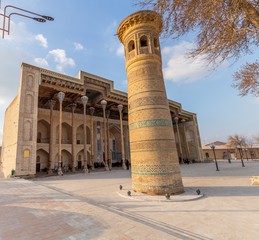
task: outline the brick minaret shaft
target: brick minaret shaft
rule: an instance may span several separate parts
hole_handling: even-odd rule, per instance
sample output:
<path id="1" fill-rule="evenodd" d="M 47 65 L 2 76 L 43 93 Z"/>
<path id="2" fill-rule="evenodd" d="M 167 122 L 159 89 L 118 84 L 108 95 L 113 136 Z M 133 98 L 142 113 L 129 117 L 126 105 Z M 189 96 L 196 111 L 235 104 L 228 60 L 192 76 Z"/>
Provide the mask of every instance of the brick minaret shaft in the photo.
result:
<path id="1" fill-rule="evenodd" d="M 152 11 L 146 10 L 133 13 L 122 21 L 118 28 L 117 33 L 120 40 L 124 44 L 126 63 L 126 67 L 128 82 L 128 110 L 130 141 L 131 160 L 132 172 L 132 186 L 134 191 L 139 192 L 146 193 L 150 195 L 159 195 L 167 193 L 175 194 L 183 192 L 183 187 L 179 164 L 168 101 L 166 94 L 162 71 L 162 64 L 159 37 L 162 27 L 162 20 L 160 15 Z"/>

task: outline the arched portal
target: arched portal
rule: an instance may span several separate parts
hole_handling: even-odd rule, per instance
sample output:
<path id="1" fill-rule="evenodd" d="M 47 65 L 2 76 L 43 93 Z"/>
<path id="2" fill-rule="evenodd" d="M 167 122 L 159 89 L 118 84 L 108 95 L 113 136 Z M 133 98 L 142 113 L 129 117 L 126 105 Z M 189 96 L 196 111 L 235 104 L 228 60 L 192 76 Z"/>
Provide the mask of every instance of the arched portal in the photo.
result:
<path id="1" fill-rule="evenodd" d="M 66 150 L 62 150 L 61 155 L 62 155 L 61 159 L 62 157 L 62 166 L 63 172 L 67 172 L 72 169 L 73 164 L 72 161 L 72 157 L 71 153 Z"/>
<path id="2" fill-rule="evenodd" d="M 110 149 L 112 160 L 112 164 L 116 166 L 119 166 L 121 162 L 122 158 L 122 152 L 121 145 L 122 147 L 121 140 L 120 130 L 119 126 L 115 125 L 111 125 L 109 130 L 110 138 Z"/>
<path id="3" fill-rule="evenodd" d="M 82 150 L 78 152 L 76 159 L 76 169 L 79 170 L 84 168 L 84 151 L 82 148 Z M 90 154 L 87 150 L 87 159 L 88 169 L 90 166 Z"/>
<path id="4" fill-rule="evenodd" d="M 49 153 L 42 149 L 39 149 L 38 151 L 37 149 L 36 165 L 36 172 L 47 171 L 49 162 Z"/>

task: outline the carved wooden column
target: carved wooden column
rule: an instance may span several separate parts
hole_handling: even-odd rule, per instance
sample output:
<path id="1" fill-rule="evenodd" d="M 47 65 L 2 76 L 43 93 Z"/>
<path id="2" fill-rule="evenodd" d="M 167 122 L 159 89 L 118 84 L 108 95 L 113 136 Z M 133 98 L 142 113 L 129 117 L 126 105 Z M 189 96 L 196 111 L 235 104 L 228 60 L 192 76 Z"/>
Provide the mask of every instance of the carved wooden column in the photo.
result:
<path id="1" fill-rule="evenodd" d="M 49 101 L 50 109 L 50 125 L 49 142 L 49 161 L 48 172 L 49 174 L 53 173 L 52 168 L 53 170 L 53 128 L 54 130 L 53 125 L 53 109 L 55 105 L 56 101 L 55 100 L 51 100 Z"/>
<path id="2" fill-rule="evenodd" d="M 125 159 L 125 153 L 124 138 L 123 130 L 122 115 L 123 105 L 118 105 L 118 109 L 120 118 L 120 129 L 121 135 L 120 133 L 121 137 L 121 146 L 122 160 L 121 158 L 122 162 L 122 167 L 125 171 L 126 170 Z"/>
<path id="3" fill-rule="evenodd" d="M 94 133 L 93 120 L 93 116 L 95 109 L 94 107 L 90 107 L 89 110 L 91 117 L 90 121 L 91 129 L 91 169 L 94 170 L 94 136 L 93 131 Z"/>
<path id="4" fill-rule="evenodd" d="M 62 145 L 61 147 L 62 141 L 62 103 L 64 99 L 65 95 L 65 93 L 61 92 L 59 92 L 57 96 L 59 101 L 60 106 L 59 113 L 59 136 L 58 153 L 58 175 L 63 175 L 62 168 Z"/>
<path id="5" fill-rule="evenodd" d="M 106 100 L 102 100 L 101 103 L 103 110 L 103 117 L 104 133 L 104 156 L 105 170 L 108 171 L 109 169 L 108 162 L 107 147 L 107 137 L 106 122 L 105 110 L 106 108 L 107 102 Z"/>
<path id="6" fill-rule="evenodd" d="M 76 164 L 76 149 L 75 151 L 76 145 L 76 139 L 75 134 L 76 136 L 76 131 L 74 121 L 74 113 L 77 106 L 76 102 L 71 104 L 72 114 L 72 172 L 75 172 Z"/>
<path id="7" fill-rule="evenodd" d="M 179 124 L 179 119 L 180 118 L 176 117 L 174 119 L 176 126 L 177 134 L 179 149 L 179 157 L 182 164 L 183 161 L 182 150 L 181 137 L 180 139 L 179 127 L 178 122 Z"/>
<path id="8" fill-rule="evenodd" d="M 107 129 L 106 127 L 107 133 L 107 155 L 108 161 L 107 159 L 108 165 L 108 167 L 110 171 L 112 167 L 112 162 L 110 150 L 110 138 L 109 125 L 109 121 L 110 111 L 108 110 L 106 114 L 107 120 Z"/>
<path id="9" fill-rule="evenodd" d="M 87 162 L 87 149 L 86 134 L 87 136 L 86 129 L 86 103 L 87 105 L 88 98 L 87 96 L 83 96 L 82 95 L 81 100 L 83 104 L 83 126 L 84 132 L 83 137 L 84 135 L 84 142 L 83 140 L 84 146 L 84 170 L 83 170 L 85 174 L 88 173 Z"/>
<path id="10" fill-rule="evenodd" d="M 193 126 L 194 134 L 195 144 L 197 151 L 198 161 L 202 161 L 203 159 L 202 147 L 201 144 L 199 130 L 198 126 L 197 117 L 195 116 L 193 116 Z"/>
<path id="11" fill-rule="evenodd" d="M 184 119 L 182 119 L 181 122 L 182 122 L 183 132 L 184 139 L 186 147 L 186 156 L 189 161 L 190 161 L 190 151 L 188 142 L 186 134 L 186 130 L 185 125 L 186 120 Z"/>

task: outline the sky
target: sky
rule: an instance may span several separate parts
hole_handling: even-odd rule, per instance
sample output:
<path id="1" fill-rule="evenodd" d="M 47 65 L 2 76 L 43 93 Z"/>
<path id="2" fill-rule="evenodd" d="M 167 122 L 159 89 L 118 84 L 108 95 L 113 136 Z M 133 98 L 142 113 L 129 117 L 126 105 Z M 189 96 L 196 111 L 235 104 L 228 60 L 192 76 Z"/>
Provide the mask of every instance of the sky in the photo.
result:
<path id="1" fill-rule="evenodd" d="M 80 70 L 106 78 L 114 81 L 115 89 L 127 92 L 127 81 L 123 48 L 116 35 L 117 28 L 121 21 L 130 14 L 141 9 L 131 0 L 78 0 L 74 1 L 62 0 L 1 0 L 1 13 L 6 5 L 11 5 L 44 15 L 48 15 L 55 18 L 54 22 L 39 23 L 28 18 L 12 15 L 11 20 L 10 35 L 0 39 L 0 146 L 2 141 L 5 110 L 17 94 L 20 80 L 20 67 L 23 62 L 75 77 Z M 194 44 L 192 36 L 185 36 L 184 38 L 176 40 L 161 38 L 160 42 L 162 53 L 164 79 L 168 98 L 181 103 L 183 109 L 197 114 L 202 144 L 217 141 L 226 141 L 229 135 L 238 134 L 249 137 L 259 135 L 259 99 L 252 96 L 242 97 L 238 96 L 238 90 L 232 87 L 233 81 L 233 74 L 239 67 L 247 62 L 254 61 L 259 54 L 259 50 L 255 49 L 252 54 L 243 56 L 237 61 L 226 61 L 214 69 L 208 66 L 208 62 L 202 58 L 190 59 L 186 57 L 186 53 Z M 0 27 L 2 24 L 2 17 L 0 16 Z M 9 14 L 15 9 L 9 9 Z"/>

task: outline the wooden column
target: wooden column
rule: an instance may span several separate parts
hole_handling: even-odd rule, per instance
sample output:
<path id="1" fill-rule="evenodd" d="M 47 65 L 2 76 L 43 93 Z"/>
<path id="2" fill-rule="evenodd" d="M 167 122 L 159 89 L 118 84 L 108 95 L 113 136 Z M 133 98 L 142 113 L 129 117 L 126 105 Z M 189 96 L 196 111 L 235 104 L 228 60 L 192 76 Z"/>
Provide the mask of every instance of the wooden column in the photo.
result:
<path id="1" fill-rule="evenodd" d="M 82 95 L 81 100 L 83 104 L 83 121 L 84 135 L 83 133 L 84 137 L 84 142 L 83 140 L 84 146 L 84 170 L 83 170 L 85 174 L 88 173 L 87 162 L 87 147 L 86 143 L 87 145 L 86 138 L 86 106 L 88 99 L 88 97 L 87 96 L 83 96 Z"/>
<path id="2" fill-rule="evenodd" d="M 121 146 L 122 160 L 121 158 L 122 162 L 122 167 L 125 171 L 127 168 L 126 169 L 125 158 L 125 153 L 124 138 L 123 130 L 122 115 L 123 105 L 118 105 L 118 109 L 120 118 L 120 129 L 121 135 L 120 133 L 121 137 Z"/>
<path id="3" fill-rule="evenodd" d="M 105 170 L 108 171 L 109 169 L 108 163 L 107 148 L 107 137 L 106 122 L 105 110 L 106 108 L 107 102 L 106 100 L 102 100 L 101 103 L 103 110 L 103 117 L 104 133 L 104 156 Z"/>
<path id="4" fill-rule="evenodd" d="M 55 100 L 51 100 L 49 101 L 50 109 L 50 124 L 49 141 L 49 161 L 48 172 L 49 174 L 53 173 L 52 168 L 53 170 L 53 128 L 54 130 L 53 125 L 53 109 L 55 105 L 56 101 Z"/>
<path id="5" fill-rule="evenodd" d="M 75 172 L 76 164 L 76 157 L 75 153 L 76 153 L 75 149 L 76 145 L 76 141 L 75 134 L 76 136 L 75 130 L 76 132 L 74 121 L 74 113 L 77 106 L 76 102 L 71 104 L 72 114 L 72 172 Z"/>
<path id="6" fill-rule="evenodd" d="M 65 95 L 65 93 L 61 92 L 59 92 L 57 96 L 58 96 L 59 101 L 60 105 L 59 114 L 59 135 L 58 152 L 58 175 L 63 175 L 62 168 L 62 145 L 61 147 L 62 141 L 62 103 L 64 99 Z"/>
<path id="7" fill-rule="evenodd" d="M 179 119 L 180 118 L 176 117 L 174 119 L 176 126 L 178 140 L 179 150 L 179 156 L 181 160 L 181 164 L 183 162 L 182 149 L 181 140 L 179 130 L 179 124 L 178 126 Z"/>
<path id="8" fill-rule="evenodd" d="M 90 120 L 91 130 L 91 169 L 94 170 L 94 137 L 93 130 L 94 132 L 93 123 L 93 116 L 95 109 L 94 107 L 90 107 L 89 110 L 91 116 Z"/>
<path id="9" fill-rule="evenodd" d="M 109 126 L 109 119 L 110 111 L 107 111 L 106 115 L 107 119 L 107 129 L 106 127 L 107 133 L 107 157 L 108 167 L 110 171 L 112 167 L 112 161 L 110 151 L 110 141 Z"/>
<path id="10" fill-rule="evenodd" d="M 186 156 L 190 162 L 190 151 L 188 142 L 186 134 L 186 130 L 185 125 L 186 120 L 184 119 L 182 119 L 181 122 L 182 122 L 183 130 L 183 134 L 185 142 L 186 148 Z"/>

